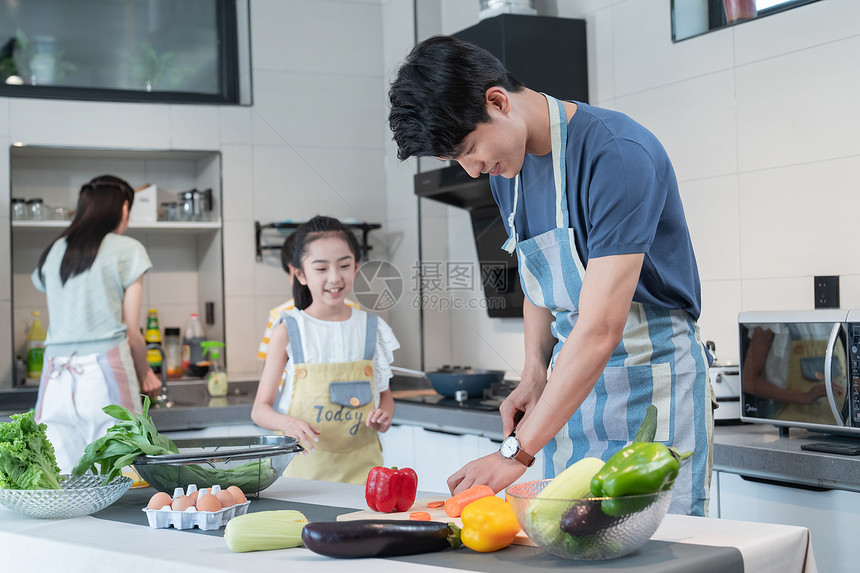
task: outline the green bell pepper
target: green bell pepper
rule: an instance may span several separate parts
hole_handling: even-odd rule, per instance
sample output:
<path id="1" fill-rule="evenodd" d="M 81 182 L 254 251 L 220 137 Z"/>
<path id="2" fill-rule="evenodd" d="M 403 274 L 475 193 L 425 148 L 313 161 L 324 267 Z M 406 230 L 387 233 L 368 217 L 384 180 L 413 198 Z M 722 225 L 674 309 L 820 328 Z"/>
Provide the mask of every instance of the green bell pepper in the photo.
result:
<path id="1" fill-rule="evenodd" d="M 639 442 L 624 447 L 606 461 L 605 465 L 593 478 L 591 484 L 591 493 L 597 497 L 613 497 L 655 493 L 671 486 L 680 469 L 679 461 L 670 449 L 660 442 Z"/>

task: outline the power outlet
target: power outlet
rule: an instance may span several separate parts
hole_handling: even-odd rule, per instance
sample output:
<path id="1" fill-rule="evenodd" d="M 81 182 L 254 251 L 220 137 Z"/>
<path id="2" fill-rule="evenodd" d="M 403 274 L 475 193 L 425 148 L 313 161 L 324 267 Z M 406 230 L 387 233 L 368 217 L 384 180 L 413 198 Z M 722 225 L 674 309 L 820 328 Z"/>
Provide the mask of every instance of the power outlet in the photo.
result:
<path id="1" fill-rule="evenodd" d="M 839 276 L 814 276 L 814 286 L 815 308 L 839 308 L 840 304 Z"/>

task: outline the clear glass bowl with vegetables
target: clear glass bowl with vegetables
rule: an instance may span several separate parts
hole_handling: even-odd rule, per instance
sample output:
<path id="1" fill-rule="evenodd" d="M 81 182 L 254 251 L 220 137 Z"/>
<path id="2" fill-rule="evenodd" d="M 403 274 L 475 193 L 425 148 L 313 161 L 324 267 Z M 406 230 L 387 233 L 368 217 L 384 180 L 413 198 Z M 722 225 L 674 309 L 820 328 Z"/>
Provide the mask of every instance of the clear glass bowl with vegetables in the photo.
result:
<path id="1" fill-rule="evenodd" d="M 564 558 L 584 560 L 596 560 L 617 558 L 633 551 L 645 544 L 661 523 L 668 509 L 671 500 L 672 488 L 654 493 L 619 497 L 588 497 L 577 499 L 562 499 L 538 497 L 540 493 L 552 480 L 547 479 L 516 484 L 506 489 L 506 499 L 510 502 L 525 533 L 540 547 L 553 554 Z"/>

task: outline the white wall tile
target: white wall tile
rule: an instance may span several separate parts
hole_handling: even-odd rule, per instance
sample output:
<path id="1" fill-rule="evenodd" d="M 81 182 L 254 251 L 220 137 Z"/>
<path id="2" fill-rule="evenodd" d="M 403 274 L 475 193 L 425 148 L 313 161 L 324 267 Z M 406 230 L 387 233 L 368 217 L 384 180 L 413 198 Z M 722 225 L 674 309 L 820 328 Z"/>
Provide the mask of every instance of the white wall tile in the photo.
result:
<path id="1" fill-rule="evenodd" d="M 380 75 L 380 56 L 382 48 L 381 12 L 378 3 L 348 2 L 324 0 L 293 0 L 287 3 L 280 0 L 257 0 L 252 7 L 252 49 L 254 70 L 285 70 L 323 74 L 354 75 Z"/>
<path id="2" fill-rule="evenodd" d="M 860 275 L 840 275 L 840 308 L 851 309 L 856 309 L 860 308 Z"/>
<path id="3" fill-rule="evenodd" d="M 606 100 L 615 96 L 615 71 L 612 24 L 612 9 L 604 8 L 592 14 L 587 20 L 586 33 L 588 66 L 589 100 L 597 105 Z"/>
<path id="4" fill-rule="evenodd" d="M 714 280 L 740 279 L 740 256 L 737 176 L 728 176 L 681 182 L 680 188 L 686 219 L 695 253 L 701 281 Z"/>
<path id="5" fill-rule="evenodd" d="M 386 211 L 388 219 L 409 220 L 413 226 L 417 220 L 418 210 L 418 197 L 414 192 L 415 161 L 400 162 L 392 153 L 386 153 L 383 158 L 385 165 Z"/>
<path id="6" fill-rule="evenodd" d="M 571 18 L 581 18 L 586 17 L 594 13 L 608 8 L 614 4 L 618 3 L 618 0 L 536 0 L 535 7 L 540 15 L 546 15 Z"/>
<path id="7" fill-rule="evenodd" d="M 252 143 L 252 119 L 254 111 L 253 107 L 249 106 L 219 106 L 220 120 L 219 119 L 220 132 L 220 138 L 222 145 L 248 145 Z"/>
<path id="8" fill-rule="evenodd" d="M 672 43 L 670 5 L 666 0 L 640 0 L 620 2 L 612 6 L 612 37 L 614 48 L 616 95 L 625 95 L 729 68 L 732 64 L 732 39 L 730 31 L 713 32 L 679 43 Z"/>
<path id="9" fill-rule="evenodd" d="M 618 97 L 615 102 L 616 108 L 628 114 L 655 134 L 669 154 L 679 180 L 718 176 L 737 171 L 737 142 L 734 116 L 732 73 L 727 71 L 698 77 L 687 81 L 653 89 L 625 97 Z"/>
<path id="10" fill-rule="evenodd" d="M 229 373 L 233 376 L 249 374 L 256 375 L 258 366 L 256 356 L 257 348 L 262 332 L 258 330 L 256 319 L 256 306 L 254 296 L 237 297 L 227 296 L 225 301 L 226 347 L 226 357 Z"/>
<path id="11" fill-rule="evenodd" d="M 252 147 L 243 145 L 223 145 L 222 150 L 222 198 L 223 208 L 222 219 L 227 220 L 241 220 L 245 221 L 253 219 L 253 208 L 255 191 Z"/>
<path id="12" fill-rule="evenodd" d="M 255 259 L 255 234 L 253 222 L 249 220 L 226 220 L 223 225 L 224 271 L 224 288 L 226 297 L 238 297 L 251 296 L 255 290 L 254 282 L 255 270 L 258 264 Z"/>
<path id="13" fill-rule="evenodd" d="M 856 136 L 860 128 L 860 108 L 856 104 L 860 86 L 860 74 L 848 72 L 855 69 L 860 58 L 860 35 L 736 68 L 736 81 L 739 161 L 741 171 L 746 171 L 860 154 L 860 140 Z"/>
<path id="14" fill-rule="evenodd" d="M 12 196 L 11 192 L 10 161 L 10 154 L 9 150 L 11 142 L 6 136 L 0 135 L 0 204 L 5 205 L 11 205 L 10 201 Z M 11 211 L 9 211 L 10 216 L 11 216 Z"/>
<path id="15" fill-rule="evenodd" d="M 306 220 L 317 214 L 323 214 L 344 219 L 356 219 L 382 223 L 385 218 L 384 176 L 381 150 L 326 148 L 256 147 L 254 151 L 255 195 L 255 218 L 266 222 L 283 219 Z"/>
<path id="16" fill-rule="evenodd" d="M 733 28 L 735 40 L 735 64 L 740 65 L 809 48 L 858 35 L 860 19 L 860 4 L 854 0 L 829 0 L 825 2 L 815 2 L 737 26 Z"/>
<path id="17" fill-rule="evenodd" d="M 747 279 L 742 282 L 742 304 L 741 311 L 754 310 L 808 310 L 814 308 L 814 294 L 813 275 L 787 278 L 755 279 Z"/>
<path id="18" fill-rule="evenodd" d="M 9 131 L 9 125 L 10 121 L 9 112 L 9 106 L 10 108 L 9 99 L 11 98 L 4 98 L 0 97 L 0 135 L 8 135 Z"/>
<path id="19" fill-rule="evenodd" d="M 218 149 L 220 145 L 220 129 L 219 125 L 220 113 L 217 106 L 169 105 L 170 121 L 171 148 L 178 149 Z"/>
<path id="20" fill-rule="evenodd" d="M 702 307 L 700 317 L 698 321 L 702 341 L 713 341 L 716 346 L 716 356 L 719 361 L 737 363 L 739 355 L 737 316 L 742 307 L 741 300 L 741 280 L 703 280 L 701 285 L 702 291 Z"/>
<path id="21" fill-rule="evenodd" d="M 13 348 L 13 343 L 9 326 L 13 321 L 11 309 L 11 301 L 4 299 L 0 299 L 0 323 L 6 327 L 0 329 L 0 348 L 5 349 L 0 354 L 0 388 L 5 389 L 11 388 L 13 384 L 13 375 L 15 354 Z"/>
<path id="22" fill-rule="evenodd" d="M 11 301 L 12 275 L 9 271 L 11 268 L 11 248 L 10 239 L 11 235 L 10 231 L 10 220 L 8 216 L 0 216 L 0 268 L 3 272 L 0 272 L 0 301 Z M 4 201 L 3 205 L 8 204 L 8 201 Z M 5 324 L 0 321 L 0 325 Z"/>
<path id="23" fill-rule="evenodd" d="M 322 75 L 309 73 L 259 71 L 255 73 L 254 140 L 256 145 L 288 145 L 298 147 L 347 147 L 382 149 L 384 140 L 391 137 L 384 131 L 388 128 L 384 120 L 387 116 L 386 101 L 381 95 L 382 76 L 334 75 Z"/>
<path id="24" fill-rule="evenodd" d="M 383 67 L 386 79 L 392 77 L 394 72 L 414 44 L 414 35 L 413 26 L 405 25 L 414 19 L 414 6 L 412 0 L 382 0 L 382 21 L 383 55 L 384 62 Z M 387 81 L 383 88 L 387 91 Z"/>
<path id="25" fill-rule="evenodd" d="M 417 214 L 401 218 L 388 217 L 383 230 L 388 237 L 389 250 L 387 259 L 397 268 L 403 280 L 403 292 L 399 300 L 389 311 L 387 320 L 402 346 L 395 355 L 396 365 L 420 370 L 420 365 L 419 312 L 415 305 L 417 293 L 416 269 L 418 261 L 418 238 L 416 230 Z M 390 208 L 388 213 L 395 213 Z"/>
<path id="26" fill-rule="evenodd" d="M 860 156 L 838 160 L 803 164 L 785 168 L 741 174 L 739 180 L 741 255 L 741 271 L 744 279 L 784 278 L 802 276 L 860 273 L 860 259 L 847 255 L 846 247 L 854 241 L 855 215 L 860 209 L 860 195 L 856 191 L 856 175 L 860 170 Z"/>
<path id="27" fill-rule="evenodd" d="M 29 144 L 168 149 L 170 144 L 170 131 L 169 106 L 152 104 L 64 101 L 15 98 L 10 100 L 10 138 L 14 141 L 20 141 Z"/>

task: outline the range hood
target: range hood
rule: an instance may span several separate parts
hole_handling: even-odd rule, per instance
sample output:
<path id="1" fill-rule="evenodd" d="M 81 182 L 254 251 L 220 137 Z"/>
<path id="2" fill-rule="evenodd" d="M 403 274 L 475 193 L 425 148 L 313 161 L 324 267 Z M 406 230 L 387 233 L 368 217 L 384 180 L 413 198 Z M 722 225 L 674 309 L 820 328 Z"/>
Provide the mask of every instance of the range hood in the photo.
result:
<path id="1" fill-rule="evenodd" d="M 444 168 L 416 174 L 414 178 L 416 195 L 435 200 L 450 205 L 468 210 L 495 205 L 490 186 L 489 175 L 483 173 L 477 178 L 472 178 L 460 165 L 455 163 Z"/>
<path id="2" fill-rule="evenodd" d="M 522 317 L 523 294 L 518 277 L 517 259 L 500 248 L 508 235 L 492 194 L 488 174 L 483 174 L 474 179 L 456 163 L 444 168 L 420 173 L 414 175 L 415 195 L 467 210 L 470 216 L 477 249 L 482 284 L 486 299 L 486 307 L 489 317 Z"/>

